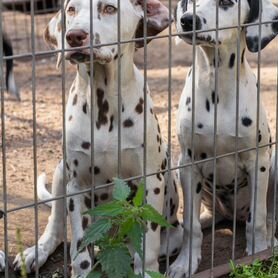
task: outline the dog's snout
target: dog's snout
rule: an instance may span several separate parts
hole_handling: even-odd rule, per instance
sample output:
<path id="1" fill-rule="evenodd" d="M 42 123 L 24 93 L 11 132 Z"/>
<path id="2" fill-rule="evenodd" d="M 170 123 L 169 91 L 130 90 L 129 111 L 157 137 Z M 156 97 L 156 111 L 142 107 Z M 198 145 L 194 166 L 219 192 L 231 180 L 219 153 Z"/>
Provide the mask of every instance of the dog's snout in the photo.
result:
<path id="1" fill-rule="evenodd" d="M 183 31 L 191 31 L 193 30 L 194 20 L 194 15 L 192 14 L 186 14 L 181 17 L 181 25 L 183 29 Z M 200 16 L 195 16 L 196 20 L 196 30 L 200 30 L 201 28 L 201 21 L 199 17 Z"/>
<path id="2" fill-rule="evenodd" d="M 75 29 L 73 30 L 69 30 L 67 33 L 66 37 L 68 44 L 72 47 L 78 47 L 82 46 L 85 39 L 87 38 L 88 34 L 84 31 L 80 29 Z"/>

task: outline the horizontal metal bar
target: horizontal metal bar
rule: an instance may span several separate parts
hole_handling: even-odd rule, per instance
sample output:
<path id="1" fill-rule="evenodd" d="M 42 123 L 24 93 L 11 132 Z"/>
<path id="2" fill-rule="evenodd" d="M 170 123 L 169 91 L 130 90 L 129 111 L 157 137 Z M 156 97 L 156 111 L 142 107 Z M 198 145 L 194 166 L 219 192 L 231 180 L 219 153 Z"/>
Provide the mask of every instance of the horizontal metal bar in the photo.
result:
<path id="1" fill-rule="evenodd" d="M 79 50 L 90 49 L 90 46 L 86 46 L 82 47 L 78 47 L 69 49 L 60 49 L 43 51 L 39 51 L 35 53 L 35 57 L 41 56 L 45 56 L 45 55 L 61 53 L 62 51 L 67 52 L 75 50 Z M 17 59 L 29 57 L 31 58 L 32 57 L 32 53 L 28 52 L 30 53 L 19 54 L 11 56 L 4 56 L 3 59 L 6 60 L 13 59 Z M 133 39 L 120 41 L 120 44 L 124 44 L 136 42 L 140 42 L 144 41 L 144 38 L 135 38 Z M 169 38 L 170 36 L 168 35 L 161 35 L 159 36 L 149 36 L 148 35 L 147 40 L 155 40 Z M 97 48 L 105 46 L 113 46 L 113 45 L 117 46 L 119 42 L 114 42 L 112 43 L 100 44 L 92 46 L 93 48 Z M 193 34 L 193 30 L 188 32 L 176 33 L 172 34 L 171 37 L 175 37 L 183 35 Z M 212 29 L 205 30 L 196 30 L 196 34 L 216 31 L 216 27 Z M 238 29 L 238 25 L 231 25 L 233 26 L 219 28 L 218 30 Z M 250 23 L 246 24 L 242 24 L 241 27 L 255 26 L 259 26 L 259 23 Z M 278 21 L 278 20 L 275 20 L 271 21 L 264 21 L 263 24 L 277 23 Z"/>

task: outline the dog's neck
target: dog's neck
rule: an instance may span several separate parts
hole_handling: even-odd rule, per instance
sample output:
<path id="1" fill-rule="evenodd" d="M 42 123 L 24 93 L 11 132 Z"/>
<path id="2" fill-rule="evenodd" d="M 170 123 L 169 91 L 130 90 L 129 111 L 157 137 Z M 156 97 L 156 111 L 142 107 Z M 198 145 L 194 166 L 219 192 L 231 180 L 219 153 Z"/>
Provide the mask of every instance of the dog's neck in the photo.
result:
<path id="1" fill-rule="evenodd" d="M 120 68 L 121 72 L 120 77 L 120 81 L 121 95 L 124 99 L 126 95 L 131 96 L 134 90 L 135 84 L 137 81 L 133 59 L 134 55 L 134 45 L 130 44 L 125 46 L 121 54 L 115 57 L 112 62 L 105 64 L 101 64 L 96 62 L 92 65 L 93 73 L 90 69 L 90 65 L 86 64 L 82 64 L 78 65 L 78 69 L 76 79 L 76 86 L 78 89 L 78 94 L 82 94 L 82 95 L 87 97 L 89 105 L 91 102 L 91 92 L 95 95 L 98 90 L 102 90 L 104 93 L 106 99 L 110 99 L 110 103 L 113 102 L 117 103 L 118 95 L 118 83 L 119 67 L 119 63 L 118 59 L 121 59 Z M 92 84 L 92 90 L 90 89 Z"/>
<path id="2" fill-rule="evenodd" d="M 201 46 L 197 47 L 196 56 L 196 61 L 197 65 L 196 70 L 197 76 L 201 81 L 204 77 L 204 73 L 208 73 L 211 78 L 215 78 L 215 73 L 218 69 L 218 79 L 220 83 L 222 79 L 225 83 L 229 78 L 230 83 L 236 80 L 237 64 L 238 59 L 237 42 L 236 36 L 234 39 L 222 44 L 218 46 L 218 59 L 216 55 L 217 51 L 214 47 L 205 46 Z M 243 31 L 240 38 L 239 65 L 241 75 L 245 73 L 245 68 L 247 64 L 245 57 L 245 50 L 246 48 L 245 35 Z"/>

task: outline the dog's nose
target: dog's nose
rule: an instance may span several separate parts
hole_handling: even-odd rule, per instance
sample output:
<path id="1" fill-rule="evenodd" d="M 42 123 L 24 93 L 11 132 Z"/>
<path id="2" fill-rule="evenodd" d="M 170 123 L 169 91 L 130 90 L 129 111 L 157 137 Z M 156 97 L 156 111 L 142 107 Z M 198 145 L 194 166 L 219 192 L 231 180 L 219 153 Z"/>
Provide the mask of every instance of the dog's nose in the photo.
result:
<path id="1" fill-rule="evenodd" d="M 188 32 L 193 30 L 193 26 L 194 18 L 193 14 L 186 14 L 181 17 L 181 25 L 183 29 L 183 31 Z M 200 30 L 201 28 L 201 21 L 199 17 L 200 16 L 196 16 L 196 30 Z"/>
<path id="2" fill-rule="evenodd" d="M 75 29 L 73 30 L 69 30 L 66 35 L 66 37 L 68 44 L 72 47 L 79 47 L 83 45 L 83 41 L 87 38 L 88 34 L 84 31 L 80 29 Z"/>

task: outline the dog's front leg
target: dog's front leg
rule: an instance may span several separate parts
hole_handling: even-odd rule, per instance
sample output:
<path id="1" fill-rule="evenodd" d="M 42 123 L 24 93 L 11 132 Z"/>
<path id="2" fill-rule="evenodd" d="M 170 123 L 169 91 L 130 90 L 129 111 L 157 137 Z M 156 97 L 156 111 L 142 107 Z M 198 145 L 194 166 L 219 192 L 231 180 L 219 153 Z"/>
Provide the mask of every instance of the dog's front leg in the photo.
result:
<path id="1" fill-rule="evenodd" d="M 201 259 L 201 255 L 202 233 L 200 221 L 200 212 L 202 188 L 202 178 L 196 166 L 183 168 L 179 169 L 179 174 L 183 190 L 184 204 L 184 236 L 182 248 L 178 257 L 174 263 L 170 267 L 169 277 L 176 278 L 187 277 L 189 272 L 190 260 L 191 255 L 191 273 L 193 274 L 197 270 L 199 263 Z M 191 161 L 189 157 L 184 157 L 182 156 L 179 163 L 181 166 Z M 193 217 L 192 222 L 192 231 L 191 228 L 191 218 L 190 220 L 191 212 Z M 190 240 L 192 243 L 190 249 Z M 194 198 L 191 201 L 191 196 Z M 192 239 L 190 234 L 192 233 Z"/>
<path id="2" fill-rule="evenodd" d="M 5 269 L 5 253 L 4 252 L 0 250 L 0 272 L 3 272 Z"/>
<path id="3" fill-rule="evenodd" d="M 267 197 L 269 174 L 269 165 L 270 167 L 269 154 L 266 152 L 262 153 L 262 149 L 259 155 L 258 169 L 255 168 L 256 164 L 255 159 L 250 161 L 247 166 L 249 171 L 250 187 L 251 197 L 250 204 L 250 210 L 246 224 L 247 251 L 250 256 L 252 254 L 253 238 L 253 228 L 254 230 L 254 252 L 256 253 L 261 251 L 267 249 L 267 224 L 266 226 L 267 218 Z M 255 216 L 253 212 L 254 204 L 255 202 L 256 206 L 256 211 Z M 258 171 L 257 174 L 257 183 L 256 180 L 256 170 Z M 257 192 L 255 197 L 255 191 Z"/>
<path id="4" fill-rule="evenodd" d="M 159 268 L 158 260 L 160 251 L 160 232 L 161 228 L 158 224 L 148 222 L 148 229 L 146 234 L 145 247 L 145 270 L 155 271 L 157 272 Z M 156 174 L 156 175 L 146 178 L 146 182 L 147 196 L 146 195 L 147 203 L 150 204 L 154 208 L 161 214 L 163 213 L 165 183 L 164 178 L 162 174 Z M 135 268 L 135 273 L 137 274 L 142 272 L 142 262 L 138 254 L 135 254 L 135 258 L 134 262 Z"/>
<path id="5" fill-rule="evenodd" d="M 67 199 L 68 211 L 70 220 L 72 235 L 71 245 L 70 249 L 71 263 L 72 270 L 71 277 L 74 278 L 80 277 L 81 278 L 85 278 L 91 270 L 91 259 L 90 254 L 88 248 L 84 248 L 79 251 L 84 234 L 84 232 L 90 223 L 90 216 L 84 216 L 83 213 L 86 209 L 85 207 L 84 198 L 83 194 L 79 194 L 80 188 L 78 184 L 74 181 L 70 181 L 67 186 L 67 194 L 78 194 L 73 196 Z"/>
<path id="6" fill-rule="evenodd" d="M 39 269 L 45 262 L 48 258 L 55 250 L 59 244 L 63 241 L 64 229 L 64 216 L 63 212 L 64 206 L 64 199 L 60 199 L 52 202 L 53 204 L 47 226 L 43 234 L 40 238 L 38 242 L 38 256 L 37 261 Z M 52 189 L 52 194 L 53 198 L 60 196 L 63 196 L 64 192 L 63 187 L 63 160 L 56 168 L 53 178 Z M 28 273 L 35 271 L 36 265 L 36 247 L 32 246 L 24 251 L 23 253 L 25 260 L 26 268 Z M 23 264 L 22 259 L 20 254 L 17 254 L 13 264 L 15 271 L 19 271 Z"/>

